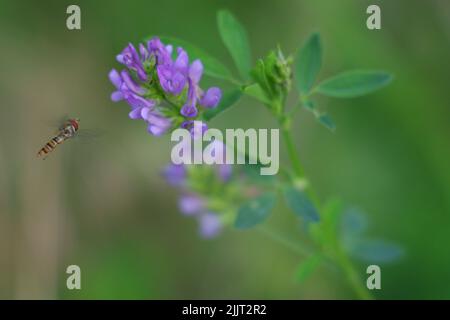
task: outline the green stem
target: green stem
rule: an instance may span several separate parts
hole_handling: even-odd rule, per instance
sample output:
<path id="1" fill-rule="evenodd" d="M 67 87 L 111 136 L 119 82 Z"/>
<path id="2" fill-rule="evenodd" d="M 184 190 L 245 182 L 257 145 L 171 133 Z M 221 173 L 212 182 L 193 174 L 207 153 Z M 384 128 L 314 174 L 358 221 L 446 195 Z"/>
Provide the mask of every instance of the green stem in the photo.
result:
<path id="1" fill-rule="evenodd" d="M 286 128 L 283 128 L 282 131 L 283 138 L 285 142 L 290 160 L 293 166 L 294 172 L 297 178 L 302 178 L 304 174 L 304 172 L 299 158 L 294 145 L 290 130 Z"/>
<path id="2" fill-rule="evenodd" d="M 368 300 L 373 298 L 364 285 L 358 273 L 349 259 L 346 254 L 338 250 L 339 251 L 335 261 L 343 270 L 349 283 L 357 296 L 361 299 Z M 291 117 L 288 115 L 279 118 L 283 137 L 287 149 L 288 155 L 292 164 L 294 172 L 296 178 L 304 178 L 304 171 L 293 141 L 290 128 L 290 123 Z M 310 186 L 308 192 L 317 206 L 318 210 L 321 208 L 319 200 Z M 279 238 L 277 242 L 281 242 Z"/>
<path id="3" fill-rule="evenodd" d="M 256 229 L 268 237 L 296 253 L 304 257 L 311 255 L 313 252 L 313 250 L 309 248 L 305 247 L 301 247 L 289 239 L 285 237 L 279 233 L 272 230 L 266 227 L 262 226 L 261 226 Z"/>
<path id="4" fill-rule="evenodd" d="M 374 298 L 368 290 L 363 284 L 359 275 L 354 266 L 349 259 L 346 254 L 342 253 L 338 253 L 337 261 L 344 272 L 349 283 L 356 294 L 360 299 L 367 300 L 373 300 Z"/>

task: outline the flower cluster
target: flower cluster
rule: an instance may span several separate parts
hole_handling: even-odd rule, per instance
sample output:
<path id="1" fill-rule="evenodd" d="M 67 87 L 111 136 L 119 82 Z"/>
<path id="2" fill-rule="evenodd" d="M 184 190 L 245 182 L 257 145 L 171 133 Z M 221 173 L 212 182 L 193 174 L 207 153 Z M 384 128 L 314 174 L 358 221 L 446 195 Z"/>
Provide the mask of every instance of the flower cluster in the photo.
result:
<path id="1" fill-rule="evenodd" d="M 184 215 L 195 217 L 199 223 L 199 231 L 202 236 L 206 238 L 211 238 L 219 234 L 225 224 L 229 223 L 234 213 L 234 209 L 229 206 L 232 201 L 226 198 L 233 198 L 233 189 L 236 193 L 236 187 L 231 179 L 233 174 L 232 166 L 228 164 L 214 165 L 196 165 L 190 166 L 170 164 L 164 169 L 163 174 L 168 183 L 179 188 L 181 192 L 178 204 L 180 210 Z M 216 141 L 214 143 L 222 145 L 224 150 L 225 148 L 222 142 Z M 220 146 L 216 146 L 216 150 L 220 150 Z M 225 153 L 221 152 L 222 156 Z M 204 183 L 207 179 L 207 184 Z"/>
<path id="2" fill-rule="evenodd" d="M 182 47 L 177 48 L 175 58 L 171 58 L 174 50 L 171 45 L 164 45 L 159 38 L 153 38 L 145 44 L 139 44 L 139 51 L 130 43 L 117 57 L 117 61 L 127 68 L 119 72 L 115 69 L 110 70 L 109 77 L 116 89 L 110 97 L 114 102 L 124 100 L 132 107 L 128 117 L 132 119 L 143 119 L 148 125 L 148 131 L 153 135 L 161 135 L 172 129 L 180 126 L 184 128 L 190 127 L 194 120 L 200 117 L 205 108 L 215 108 L 220 101 L 222 93 L 218 87 L 212 87 L 204 91 L 200 88 L 199 83 L 203 73 L 203 66 L 200 60 L 194 60 L 190 65 L 188 55 Z"/>

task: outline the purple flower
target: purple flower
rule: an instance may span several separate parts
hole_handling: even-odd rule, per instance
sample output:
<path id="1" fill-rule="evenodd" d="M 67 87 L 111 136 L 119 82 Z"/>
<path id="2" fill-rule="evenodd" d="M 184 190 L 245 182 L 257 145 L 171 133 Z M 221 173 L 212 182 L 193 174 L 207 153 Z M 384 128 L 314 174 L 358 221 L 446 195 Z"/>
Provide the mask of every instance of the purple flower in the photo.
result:
<path id="1" fill-rule="evenodd" d="M 123 64 L 129 68 L 130 69 L 136 71 L 141 81 L 147 81 L 147 75 L 144 70 L 142 62 L 134 46 L 130 43 L 122 52 L 122 53 L 116 56 L 116 58 L 118 62 Z"/>
<path id="2" fill-rule="evenodd" d="M 202 108 L 213 108 L 218 105 L 222 94 L 219 88 L 213 87 L 204 92 L 199 85 L 203 72 L 203 63 L 197 59 L 190 64 L 187 52 L 179 46 L 176 51 L 176 57 L 172 59 L 173 46 L 162 44 L 159 38 L 153 38 L 145 44 L 139 44 L 138 51 L 132 44 L 128 44 L 117 57 L 117 61 L 124 65 L 126 69 L 119 72 L 113 68 L 109 74 L 109 79 L 117 89 L 110 95 L 113 102 L 124 100 L 132 107 L 129 113 L 129 118 L 144 120 L 147 124 L 149 133 L 153 135 L 162 135 L 171 129 L 174 123 L 182 123 L 182 126 L 190 125 L 187 121 L 197 119 Z M 156 75 L 158 81 L 153 81 Z"/>
<path id="3" fill-rule="evenodd" d="M 121 91 L 122 84 L 123 82 L 121 77 L 117 70 L 113 69 L 112 69 L 109 74 L 109 78 L 113 85 L 116 87 L 117 91 L 114 91 L 111 95 L 111 100 L 115 102 L 119 101 L 124 99 L 123 95 Z"/>
<path id="4" fill-rule="evenodd" d="M 135 82 L 130 76 L 128 72 L 124 69 L 120 74 L 114 69 L 109 72 L 109 77 L 112 83 L 116 86 L 117 89 L 118 90 L 112 93 L 111 98 L 114 101 L 119 101 L 125 99 L 129 104 L 132 108 L 132 112 L 137 108 L 141 108 L 145 107 L 150 108 L 154 106 L 155 102 L 152 100 L 143 98 L 142 95 L 146 94 L 146 90 Z"/>
<path id="5" fill-rule="evenodd" d="M 173 48 L 171 45 L 164 46 L 160 40 L 160 39 L 155 37 L 149 41 L 148 40 L 147 46 L 148 52 L 149 52 L 155 56 L 156 62 L 157 65 L 161 65 L 168 64 L 172 62 L 171 56 Z"/>
<path id="6" fill-rule="evenodd" d="M 174 186 L 179 186 L 183 185 L 186 179 L 186 170 L 184 166 L 185 165 L 179 165 L 171 164 L 167 166 L 166 166 L 163 171 L 163 175 L 165 178 L 169 183 L 170 184 Z"/>
<path id="7" fill-rule="evenodd" d="M 143 118 L 147 121 L 148 125 L 148 131 L 152 134 L 156 136 L 159 136 L 165 133 L 170 128 L 172 124 L 170 120 L 161 115 L 156 112 L 148 112 L 146 116 Z"/>
<path id="8" fill-rule="evenodd" d="M 208 128 L 206 124 L 207 123 L 205 123 L 201 121 L 187 120 L 188 121 L 184 121 L 181 125 L 181 128 L 187 129 L 190 132 L 193 139 L 198 139 L 203 137 L 203 135 Z"/>
<path id="9" fill-rule="evenodd" d="M 199 219 L 199 231 L 202 237 L 207 238 L 212 238 L 219 234 L 221 232 L 223 225 L 217 214 L 209 212 L 208 213 L 202 214 Z"/>
<path id="10" fill-rule="evenodd" d="M 189 77 L 194 84 L 198 84 L 199 83 L 203 73 L 203 65 L 200 60 L 196 59 L 198 60 L 193 61 L 190 67 L 189 68 Z"/>
<path id="11" fill-rule="evenodd" d="M 173 66 L 166 65 L 158 66 L 157 71 L 161 86 L 166 92 L 176 95 L 180 94 L 184 88 L 186 83 L 186 76 L 180 72 L 176 70 Z"/>
<path id="12" fill-rule="evenodd" d="M 218 104 L 221 98 L 222 94 L 220 89 L 216 87 L 210 87 L 203 96 L 200 102 L 201 105 L 207 108 L 215 108 Z"/>
<path id="13" fill-rule="evenodd" d="M 184 214 L 189 215 L 195 215 L 200 213 L 205 209 L 205 205 L 204 200 L 199 197 L 199 196 L 192 194 L 185 194 L 179 198 L 179 202 L 178 203 L 180 211 Z"/>
<path id="14" fill-rule="evenodd" d="M 159 80 L 162 87 L 166 92 L 176 95 L 180 94 L 186 85 L 188 68 L 189 66 L 189 61 L 187 53 L 181 48 L 178 48 L 178 55 L 174 63 L 164 55 L 162 59 L 165 62 L 158 65 L 157 70 Z M 163 50 L 162 48 L 158 46 L 158 50 Z"/>
<path id="15" fill-rule="evenodd" d="M 220 164 L 218 167 L 218 173 L 220 178 L 225 182 L 229 180 L 232 174 L 232 166 L 229 164 L 227 164 L 223 163 L 225 164 Z"/>
<path id="16" fill-rule="evenodd" d="M 223 199 L 223 195 L 228 193 L 229 188 L 235 188 L 235 185 L 230 181 L 232 174 L 232 166 L 224 163 L 226 159 L 226 146 L 221 140 L 213 140 L 209 155 L 219 164 L 210 166 L 210 172 L 207 165 L 189 167 L 189 172 L 184 165 L 178 165 L 170 164 L 164 170 L 164 175 L 169 183 L 178 187 L 182 192 L 178 202 L 179 208 L 182 214 L 195 217 L 199 224 L 199 232 L 202 237 L 207 238 L 211 238 L 219 234 L 223 228 L 225 221 L 221 218 L 229 214 L 236 204 L 231 201 Z M 200 132 L 204 127 L 202 122 L 189 120 L 184 125 L 192 130 Z M 197 186 L 203 186 L 207 182 L 206 188 Z M 191 139 L 196 139 L 194 134 Z"/>

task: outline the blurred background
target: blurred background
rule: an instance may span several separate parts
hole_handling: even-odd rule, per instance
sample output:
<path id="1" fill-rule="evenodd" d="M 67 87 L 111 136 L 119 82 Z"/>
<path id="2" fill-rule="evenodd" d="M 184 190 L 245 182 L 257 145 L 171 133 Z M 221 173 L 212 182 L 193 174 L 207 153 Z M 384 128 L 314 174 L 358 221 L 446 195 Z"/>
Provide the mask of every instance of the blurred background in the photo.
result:
<path id="1" fill-rule="evenodd" d="M 167 185 L 159 172 L 170 159 L 170 140 L 168 136 L 157 138 L 147 135 L 145 124 L 128 120 L 128 106 L 124 103 L 111 103 L 109 96 L 113 89 L 107 76 L 110 69 L 119 67 L 114 57 L 129 42 L 137 43 L 149 35 L 174 36 L 194 43 L 233 68 L 233 64 L 219 37 L 215 21 L 217 9 L 228 8 L 247 27 L 254 58 L 260 57 L 279 44 L 286 53 L 294 52 L 314 30 L 321 33 L 324 49 L 324 66 L 319 76 L 323 79 L 340 71 L 355 68 L 384 69 L 396 74 L 395 82 L 377 93 L 352 100 L 322 99 L 320 105 L 332 115 L 338 127 L 334 135 L 317 124 L 309 113 L 302 111 L 295 126 L 296 142 L 307 173 L 322 199 L 336 196 L 367 211 L 371 219 L 370 233 L 396 242 L 406 250 L 405 258 L 394 264 L 382 265 L 382 290 L 375 292 L 377 298 L 450 299 L 450 112 L 449 103 L 450 3 L 444 0 L 420 1 L 313 0 L 239 1 L 235 0 L 147 1 L 0 1 L 0 299 L 116 299 L 218 299 L 223 298 L 270 299 L 355 298 L 340 275 L 321 268 L 303 284 L 296 283 L 294 274 L 301 257 L 254 231 L 227 230 L 218 238 L 206 241 L 198 237 L 196 222 L 178 214 L 176 190 Z M 102 130 L 102 136 L 90 143 L 69 142 L 56 150 L 46 161 L 37 160 L 35 154 L 53 132 L 48 124 L 66 114 L 80 117 L 83 127 Z M 211 125 L 219 128 L 276 127 L 269 113 L 253 100 L 244 97 L 234 108 L 216 118 Z M 382 31 L 369 31 L 366 27 L 366 7 L 378 3 L 382 10 Z M 66 267 L 72 264 L 80 265 L 82 272 L 82 290 L 66 290 Z M 77 3 L 81 8 L 81 31 L 66 30 L 66 7 Z M 280 206 L 268 221 L 281 227 L 292 225 L 292 216 Z M 205 77 L 203 86 L 215 84 L 225 88 L 228 84 Z M 366 265 L 358 263 L 358 269 L 364 278 Z"/>

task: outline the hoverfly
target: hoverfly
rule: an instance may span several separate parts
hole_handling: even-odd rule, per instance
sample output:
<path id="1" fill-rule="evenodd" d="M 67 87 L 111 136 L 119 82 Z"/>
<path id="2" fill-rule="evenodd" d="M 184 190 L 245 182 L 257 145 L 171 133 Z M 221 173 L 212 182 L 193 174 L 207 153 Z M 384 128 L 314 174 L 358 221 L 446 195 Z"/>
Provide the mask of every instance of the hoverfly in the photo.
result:
<path id="1" fill-rule="evenodd" d="M 70 118 L 63 122 L 63 123 L 58 129 L 57 134 L 42 147 L 37 154 L 38 157 L 44 156 L 43 159 L 45 159 L 47 155 L 53 151 L 57 146 L 63 143 L 67 140 L 74 137 L 77 133 L 79 129 L 80 119 L 74 118 Z"/>

